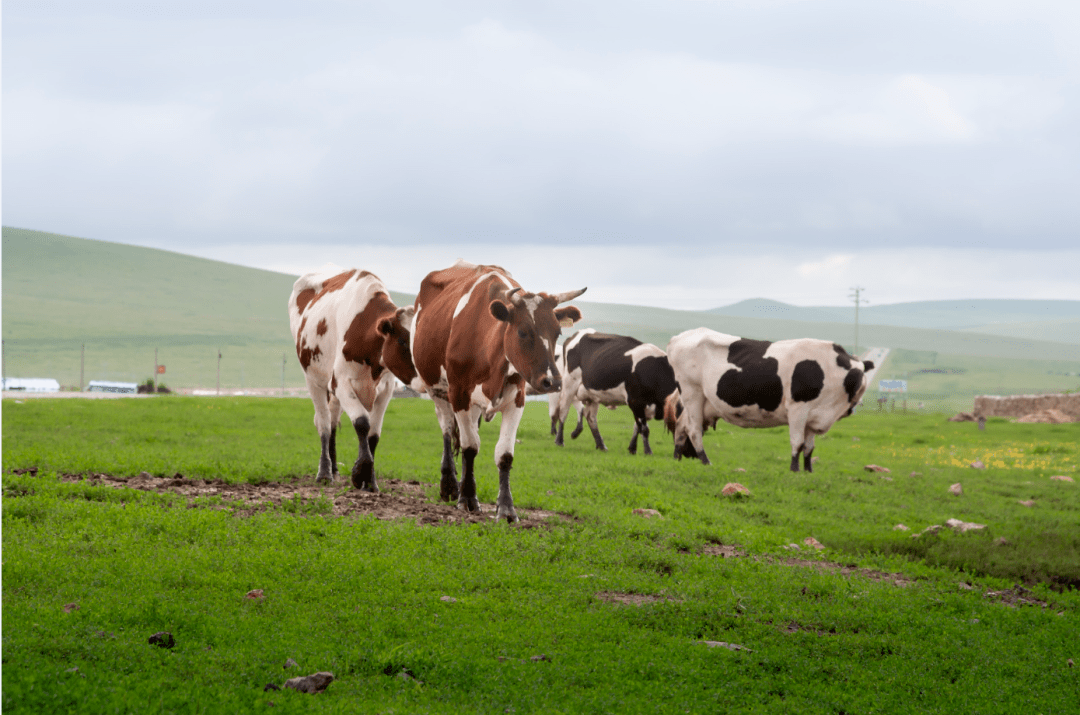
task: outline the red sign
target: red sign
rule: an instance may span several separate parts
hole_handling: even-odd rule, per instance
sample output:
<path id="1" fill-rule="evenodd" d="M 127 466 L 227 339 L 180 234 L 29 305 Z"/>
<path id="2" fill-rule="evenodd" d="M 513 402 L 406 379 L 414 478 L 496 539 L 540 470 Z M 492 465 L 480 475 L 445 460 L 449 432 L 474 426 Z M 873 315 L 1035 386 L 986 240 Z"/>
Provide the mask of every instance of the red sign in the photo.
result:
<path id="1" fill-rule="evenodd" d="M 165 374 L 167 368 L 163 365 L 158 365 L 157 368 L 157 374 Z"/>

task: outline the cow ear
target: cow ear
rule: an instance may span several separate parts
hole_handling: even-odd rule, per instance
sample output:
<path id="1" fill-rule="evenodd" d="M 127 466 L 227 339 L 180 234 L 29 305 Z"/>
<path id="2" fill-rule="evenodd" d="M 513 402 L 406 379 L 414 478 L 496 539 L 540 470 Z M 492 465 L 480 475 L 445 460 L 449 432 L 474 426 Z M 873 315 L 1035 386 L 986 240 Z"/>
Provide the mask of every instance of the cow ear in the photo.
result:
<path id="1" fill-rule="evenodd" d="M 510 310 L 506 304 L 495 299 L 490 305 L 491 314 L 498 320 L 505 322 L 510 322 Z"/>
<path id="2" fill-rule="evenodd" d="M 581 320 L 582 315 L 579 309 L 574 306 L 568 306 L 554 311 L 556 317 L 561 327 L 572 327 L 575 322 Z"/>
<path id="3" fill-rule="evenodd" d="M 395 330 L 393 320 L 387 316 L 378 321 L 377 327 L 379 332 L 384 335 L 393 335 Z"/>
<path id="4" fill-rule="evenodd" d="M 413 326 L 413 322 L 415 315 L 415 306 L 407 306 L 398 309 L 396 313 L 397 318 L 402 327 L 407 331 L 411 331 Z"/>
<path id="5" fill-rule="evenodd" d="M 863 362 L 864 371 L 867 372 L 874 369 L 874 365 L 873 361 L 867 360 Z"/>

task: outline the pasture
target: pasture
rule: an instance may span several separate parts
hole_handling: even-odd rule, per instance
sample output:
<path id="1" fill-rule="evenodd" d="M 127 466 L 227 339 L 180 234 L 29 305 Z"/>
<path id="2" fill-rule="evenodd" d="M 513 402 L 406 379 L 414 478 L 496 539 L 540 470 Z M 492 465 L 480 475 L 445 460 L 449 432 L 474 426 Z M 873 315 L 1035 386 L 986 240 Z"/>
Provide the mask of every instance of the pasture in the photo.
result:
<path id="1" fill-rule="evenodd" d="M 1080 425 L 1015 424 L 991 418 L 985 431 L 935 415 L 856 414 L 817 441 L 815 472 L 790 474 L 786 429 L 742 430 L 722 424 L 704 437 L 713 465 L 671 459 L 671 437 L 654 421 L 653 457 L 624 453 L 632 426 L 629 410 L 601 411 L 600 423 L 611 452 L 598 454 L 587 436 L 555 448 L 544 402 L 528 403 L 510 481 L 522 523 L 497 523 L 436 504 L 441 441 L 430 401 L 392 400 L 375 460 L 382 495 L 360 497 L 345 484 L 315 488 L 318 446 L 308 399 L 169 397 L 123 400 L 3 400 L 3 707 L 6 712 L 807 712 L 1070 712 L 1080 700 L 1080 596 Z M 490 511 L 497 489 L 496 422 L 482 424 L 477 495 Z M 263 688 L 318 671 L 331 671 L 337 679 L 318 696 Z M 917 533 L 951 518 L 988 525 L 983 531 Z M 347 428 L 339 440 L 338 459 L 351 467 L 357 444 Z M 146 643 L 158 631 L 172 632 L 176 646 L 167 650 Z M 727 481 L 746 485 L 749 496 L 722 496 Z M 868 473 L 871 462 L 892 471 Z"/>

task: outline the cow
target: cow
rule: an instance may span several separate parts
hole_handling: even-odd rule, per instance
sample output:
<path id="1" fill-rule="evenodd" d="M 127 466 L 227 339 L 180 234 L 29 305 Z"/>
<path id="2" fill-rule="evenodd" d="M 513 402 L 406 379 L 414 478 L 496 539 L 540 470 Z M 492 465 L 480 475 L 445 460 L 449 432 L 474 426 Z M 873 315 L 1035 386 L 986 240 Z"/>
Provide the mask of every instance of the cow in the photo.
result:
<path id="1" fill-rule="evenodd" d="M 562 391 L 549 393 L 548 401 L 549 405 L 549 416 L 551 423 L 551 436 L 559 434 L 565 418 L 560 418 L 560 407 L 562 395 Z M 583 416 L 584 406 L 580 400 L 572 400 L 572 405 L 577 415 L 577 425 L 571 435 L 575 440 L 583 430 Z M 565 359 L 561 347 L 556 349 L 556 366 L 565 383 Z"/>
<path id="2" fill-rule="evenodd" d="M 581 311 L 574 306 L 556 307 L 582 294 L 586 289 L 557 294 L 525 292 L 503 267 L 478 265 L 459 260 L 451 267 L 429 273 L 420 285 L 412 334 L 412 354 L 421 387 L 432 396 L 443 435 L 440 495 L 445 502 L 455 498 L 459 509 L 479 511 L 473 465 L 480 446 L 479 418 L 492 419 L 497 412 L 502 414 L 499 439 L 495 449 L 495 461 L 500 473 L 495 519 L 517 520 L 509 484 L 517 429 L 523 414 L 527 385 L 540 394 L 554 393 L 561 388 L 561 377 L 555 365 L 554 351 L 561 329 L 581 319 Z M 452 445 L 456 425 L 462 459 L 462 478 L 459 486 Z"/>
<path id="3" fill-rule="evenodd" d="M 353 269 L 346 270 L 328 263 L 320 270 L 303 275 L 295 283 L 288 304 L 290 327 L 314 407 L 314 420 L 321 442 L 321 453 L 316 483 L 330 484 L 338 478 L 336 455 L 336 434 L 342 410 L 348 414 L 359 441 L 359 452 L 351 474 L 352 487 L 371 492 L 379 492 L 374 473 L 374 454 L 380 438 L 384 415 L 395 388 L 395 377 L 408 384 L 416 377 L 410 351 L 410 330 L 414 307 L 399 307 L 394 304 L 381 280 L 370 272 Z"/>
<path id="4" fill-rule="evenodd" d="M 573 400 L 584 404 L 584 416 L 592 432 L 597 450 L 608 451 L 599 432 L 596 417 L 600 404 L 613 409 L 618 405 L 627 405 L 633 413 L 635 424 L 629 447 L 629 454 L 636 454 L 638 435 L 642 436 L 645 455 L 653 454 L 649 442 L 649 420 L 662 418 L 666 398 L 676 390 L 675 376 L 664 351 L 654 345 L 643 342 L 632 337 L 599 333 L 592 329 L 584 329 L 571 336 L 562 347 L 566 368 L 560 402 L 560 428 L 554 444 L 563 446 L 562 424 Z M 580 426 L 570 437 L 576 438 L 580 431 Z"/>
<path id="5" fill-rule="evenodd" d="M 798 456 L 802 453 L 805 471 L 811 472 L 815 435 L 826 433 L 837 420 L 851 414 L 866 389 L 866 372 L 874 368 L 871 360 L 862 361 L 848 354 L 842 346 L 825 340 L 800 339 L 771 342 L 737 337 L 698 327 L 673 337 L 666 348 L 679 388 L 666 402 L 664 413 L 665 425 L 674 434 L 675 458 L 698 457 L 705 465 L 710 463 L 703 446 L 703 430 L 721 419 L 741 427 L 769 427 L 788 424 L 792 452 L 790 471 L 799 472 Z"/>

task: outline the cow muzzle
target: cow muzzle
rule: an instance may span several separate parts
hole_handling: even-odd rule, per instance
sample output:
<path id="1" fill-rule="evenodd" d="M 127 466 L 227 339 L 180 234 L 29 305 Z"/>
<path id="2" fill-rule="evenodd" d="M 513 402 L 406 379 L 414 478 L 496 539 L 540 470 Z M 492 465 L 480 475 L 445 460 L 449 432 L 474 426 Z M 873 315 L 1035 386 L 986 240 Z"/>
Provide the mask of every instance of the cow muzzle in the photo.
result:
<path id="1" fill-rule="evenodd" d="M 549 375 L 545 375 L 537 381 L 532 384 L 533 388 L 540 394 L 548 394 L 558 392 L 561 388 L 561 378 Z"/>

